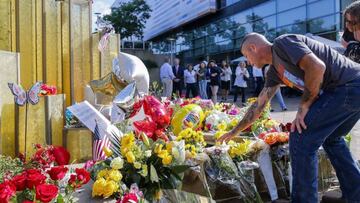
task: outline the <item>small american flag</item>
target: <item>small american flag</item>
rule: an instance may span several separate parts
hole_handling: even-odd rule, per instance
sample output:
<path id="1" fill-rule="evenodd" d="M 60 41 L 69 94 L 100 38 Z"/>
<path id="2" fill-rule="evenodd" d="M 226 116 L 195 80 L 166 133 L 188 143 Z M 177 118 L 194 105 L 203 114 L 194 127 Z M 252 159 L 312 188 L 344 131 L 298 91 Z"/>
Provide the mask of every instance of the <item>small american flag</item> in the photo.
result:
<path id="1" fill-rule="evenodd" d="M 100 134 L 99 127 L 98 123 L 96 121 L 95 130 L 94 128 L 93 146 L 93 160 L 97 161 L 99 160 L 103 160 L 107 157 L 106 156 L 103 150 L 104 147 L 109 147 L 110 145 L 110 141 L 108 137 Z"/>
<path id="2" fill-rule="evenodd" d="M 108 33 L 106 33 L 102 36 L 100 42 L 99 40 L 98 50 L 101 52 L 103 52 L 106 48 L 109 42 L 110 35 L 109 31 Z"/>

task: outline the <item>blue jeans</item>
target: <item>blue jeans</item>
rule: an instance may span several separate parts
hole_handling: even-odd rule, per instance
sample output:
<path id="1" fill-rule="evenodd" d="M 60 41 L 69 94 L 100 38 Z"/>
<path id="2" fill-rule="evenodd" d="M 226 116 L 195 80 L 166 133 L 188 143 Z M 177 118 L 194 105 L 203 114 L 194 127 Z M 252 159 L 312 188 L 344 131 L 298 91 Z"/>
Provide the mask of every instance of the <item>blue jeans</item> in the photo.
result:
<path id="1" fill-rule="evenodd" d="M 291 201 L 294 203 L 318 203 L 318 198 L 317 187 L 318 167 L 317 152 L 320 146 L 322 145 L 336 171 L 344 199 L 351 203 L 360 202 L 360 171 L 353 158 L 343 138 L 343 137 L 349 133 L 360 117 L 360 79 L 356 79 L 332 90 L 324 91 L 321 95 L 313 104 L 307 114 L 304 121 L 308 128 L 300 134 L 296 131 L 290 135 L 290 153 L 293 179 L 292 186 L 292 194 Z"/>
<path id="2" fill-rule="evenodd" d="M 287 108 L 284 101 L 282 95 L 281 90 L 279 87 L 278 90 L 277 90 L 275 95 L 277 100 L 278 101 L 280 106 L 283 110 Z"/>
<path id="3" fill-rule="evenodd" d="M 200 80 L 199 83 L 200 97 L 203 99 L 208 99 L 207 92 L 207 81 L 205 80 Z"/>

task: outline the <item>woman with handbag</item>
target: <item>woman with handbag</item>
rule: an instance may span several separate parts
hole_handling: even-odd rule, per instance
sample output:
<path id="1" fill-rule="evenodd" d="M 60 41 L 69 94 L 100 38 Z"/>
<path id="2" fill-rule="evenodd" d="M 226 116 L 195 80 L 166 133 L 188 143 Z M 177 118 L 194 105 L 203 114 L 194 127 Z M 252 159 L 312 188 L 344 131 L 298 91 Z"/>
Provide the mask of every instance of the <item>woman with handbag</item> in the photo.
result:
<path id="1" fill-rule="evenodd" d="M 236 103 L 239 92 L 241 92 L 242 96 L 242 105 L 245 106 L 245 90 L 247 87 L 247 82 L 249 78 L 249 73 L 246 68 L 246 63 L 243 61 L 241 61 L 238 65 L 235 72 L 236 77 L 235 80 L 234 84 L 235 88 L 234 97 L 234 103 Z"/>

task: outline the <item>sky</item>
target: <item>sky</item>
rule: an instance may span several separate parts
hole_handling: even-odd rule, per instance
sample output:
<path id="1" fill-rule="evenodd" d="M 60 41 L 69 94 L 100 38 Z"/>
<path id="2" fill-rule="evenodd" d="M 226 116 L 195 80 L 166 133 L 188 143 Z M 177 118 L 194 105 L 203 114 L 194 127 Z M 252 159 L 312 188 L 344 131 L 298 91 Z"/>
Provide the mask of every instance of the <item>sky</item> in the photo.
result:
<path id="1" fill-rule="evenodd" d="M 110 13 L 111 11 L 110 7 L 114 2 L 116 0 L 95 0 L 93 1 L 92 10 L 93 13 L 92 16 L 93 25 L 92 23 L 93 32 L 95 30 L 96 26 L 95 21 L 96 23 L 97 15 L 96 17 L 95 13 L 101 13 L 101 15 L 105 15 Z"/>

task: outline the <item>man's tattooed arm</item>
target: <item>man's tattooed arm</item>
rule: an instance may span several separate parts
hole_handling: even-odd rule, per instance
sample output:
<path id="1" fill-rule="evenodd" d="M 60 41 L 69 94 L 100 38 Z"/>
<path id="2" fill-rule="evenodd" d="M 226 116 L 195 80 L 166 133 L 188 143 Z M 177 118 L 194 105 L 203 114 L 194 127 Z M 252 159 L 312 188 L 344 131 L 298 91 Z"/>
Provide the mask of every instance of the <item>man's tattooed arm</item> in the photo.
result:
<path id="1" fill-rule="evenodd" d="M 279 86 L 276 86 L 272 87 L 265 87 L 261 92 L 258 98 L 249 108 L 247 112 L 244 117 L 232 131 L 234 132 L 232 133 L 238 134 L 252 124 L 259 117 L 266 106 L 266 105 L 271 99 L 275 94 Z"/>
<path id="2" fill-rule="evenodd" d="M 322 85 L 324 74 L 326 68 L 324 63 L 318 57 L 311 53 L 311 54 L 306 55 L 300 60 L 299 65 L 302 70 L 304 70 L 304 81 L 305 85 L 302 97 L 300 104 L 299 110 L 301 110 L 301 108 L 309 108 L 313 102 L 317 99 L 319 93 Z"/>

